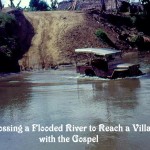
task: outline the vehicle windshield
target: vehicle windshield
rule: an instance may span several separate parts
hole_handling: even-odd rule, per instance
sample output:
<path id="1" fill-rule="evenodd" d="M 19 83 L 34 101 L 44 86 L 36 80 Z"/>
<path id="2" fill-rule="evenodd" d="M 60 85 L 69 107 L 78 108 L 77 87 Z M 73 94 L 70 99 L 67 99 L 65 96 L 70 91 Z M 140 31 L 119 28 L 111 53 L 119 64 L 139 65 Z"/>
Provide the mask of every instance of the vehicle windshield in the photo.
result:
<path id="1" fill-rule="evenodd" d="M 119 54 L 110 55 L 106 56 L 102 56 L 94 54 L 95 55 L 85 53 L 83 54 L 81 54 L 77 55 L 76 59 L 76 63 L 80 65 L 91 65 L 99 68 L 100 66 L 104 66 L 104 68 L 108 68 L 107 66 L 110 64 L 117 64 L 122 62 L 121 55 Z"/>

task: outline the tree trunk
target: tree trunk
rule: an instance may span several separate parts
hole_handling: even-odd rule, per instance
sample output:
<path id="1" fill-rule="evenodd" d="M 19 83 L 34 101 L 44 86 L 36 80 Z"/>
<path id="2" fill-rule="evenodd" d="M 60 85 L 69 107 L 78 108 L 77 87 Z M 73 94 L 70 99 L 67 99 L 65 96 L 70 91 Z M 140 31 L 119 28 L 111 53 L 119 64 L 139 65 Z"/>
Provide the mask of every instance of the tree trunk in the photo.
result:
<path id="1" fill-rule="evenodd" d="M 118 0 L 115 0 L 116 9 L 118 12 Z"/>
<path id="2" fill-rule="evenodd" d="M 15 6 L 13 2 L 13 0 L 10 0 L 10 7 L 15 8 Z"/>
<path id="3" fill-rule="evenodd" d="M 102 11 L 106 11 L 105 0 L 100 0 L 102 7 L 101 11 L 104 12 Z"/>
<path id="4" fill-rule="evenodd" d="M 1 0 L 0 1 L 0 12 L 3 7 Z"/>
<path id="5" fill-rule="evenodd" d="M 16 6 L 18 9 L 20 6 L 21 0 L 20 0 Z"/>

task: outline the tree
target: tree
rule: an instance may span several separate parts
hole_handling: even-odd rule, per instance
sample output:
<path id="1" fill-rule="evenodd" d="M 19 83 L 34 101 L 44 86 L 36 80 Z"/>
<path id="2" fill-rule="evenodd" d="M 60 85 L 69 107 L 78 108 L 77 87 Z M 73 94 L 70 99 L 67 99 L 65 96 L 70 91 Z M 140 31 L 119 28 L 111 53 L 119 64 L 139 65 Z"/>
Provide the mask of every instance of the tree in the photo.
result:
<path id="1" fill-rule="evenodd" d="M 141 0 L 141 1 L 143 5 L 145 14 L 149 16 L 150 16 L 150 0 Z"/>
<path id="2" fill-rule="evenodd" d="M 101 8 L 102 12 L 105 11 L 106 11 L 106 9 L 105 0 L 100 0 L 102 6 L 102 10 Z"/>
<path id="3" fill-rule="evenodd" d="M 40 0 L 30 0 L 29 4 L 30 8 L 34 9 L 37 8 Z"/>
<path id="4" fill-rule="evenodd" d="M 21 0 L 20 0 L 16 6 L 17 8 L 21 8 L 20 7 Z"/>
<path id="5" fill-rule="evenodd" d="M 21 0 L 18 2 L 16 6 L 15 5 L 13 2 L 15 0 L 10 0 L 10 4 L 9 7 L 14 8 L 20 9 L 21 7 L 20 6 Z"/>
<path id="6" fill-rule="evenodd" d="M 0 1 L 0 11 L 3 7 L 1 0 Z"/>
<path id="7" fill-rule="evenodd" d="M 116 9 L 118 12 L 118 0 L 115 0 Z"/>
<path id="8" fill-rule="evenodd" d="M 47 11 L 49 9 L 49 5 L 44 1 L 40 1 L 37 8 L 39 9 L 37 10 L 43 11 Z"/>
<path id="9" fill-rule="evenodd" d="M 10 0 L 10 7 L 15 8 L 15 6 L 13 2 L 13 0 Z"/>
<path id="10" fill-rule="evenodd" d="M 56 0 L 50 0 L 51 4 L 50 8 L 51 6 L 51 10 L 56 10 L 57 8 L 58 1 Z"/>
<path id="11" fill-rule="evenodd" d="M 32 10 L 39 11 L 47 11 L 49 8 L 49 6 L 45 1 L 41 0 L 30 0 L 29 5 Z"/>

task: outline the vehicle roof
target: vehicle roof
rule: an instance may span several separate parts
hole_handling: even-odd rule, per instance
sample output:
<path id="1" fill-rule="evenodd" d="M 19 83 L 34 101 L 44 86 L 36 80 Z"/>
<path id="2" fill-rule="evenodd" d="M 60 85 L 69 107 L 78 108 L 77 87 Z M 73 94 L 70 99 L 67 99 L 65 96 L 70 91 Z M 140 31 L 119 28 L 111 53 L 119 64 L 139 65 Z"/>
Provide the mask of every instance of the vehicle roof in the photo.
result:
<path id="1" fill-rule="evenodd" d="M 101 56 L 105 56 L 115 54 L 119 54 L 120 53 L 121 55 L 121 51 L 120 50 L 116 50 L 107 48 L 82 48 L 78 49 L 75 49 L 75 52 L 80 53 L 90 53 L 95 54 Z"/>

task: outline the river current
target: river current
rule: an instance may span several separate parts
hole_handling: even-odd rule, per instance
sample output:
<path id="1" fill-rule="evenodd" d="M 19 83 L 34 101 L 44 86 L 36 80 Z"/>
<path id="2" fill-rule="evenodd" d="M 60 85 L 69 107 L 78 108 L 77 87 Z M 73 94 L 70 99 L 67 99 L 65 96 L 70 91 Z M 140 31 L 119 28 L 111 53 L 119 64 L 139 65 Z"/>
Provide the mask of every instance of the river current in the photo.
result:
<path id="1" fill-rule="evenodd" d="M 140 63 L 142 71 L 147 73 L 145 75 L 138 77 L 113 80 L 103 79 L 95 77 L 89 77 L 81 76 L 75 72 L 75 68 L 66 68 L 66 67 L 56 70 L 25 72 L 18 74 L 14 74 L 0 80 L 0 149 L 5 150 L 78 150 L 134 150 L 132 149 L 141 150 L 146 150 L 150 148 L 150 91 L 150 57 L 146 55 L 136 56 L 133 60 L 133 54 L 132 57 L 127 55 L 124 59 L 129 62 L 136 62 Z M 39 137 L 48 137 L 52 136 L 57 138 L 61 135 L 70 138 L 70 142 L 47 142 L 43 143 L 39 141 Z M 88 144 L 85 142 L 76 142 L 72 141 L 72 135 L 76 135 L 80 137 L 93 137 L 98 136 L 98 142 L 92 142 Z M 120 125 L 124 130 L 127 125 L 131 131 L 118 131 L 114 132 L 110 131 L 98 131 L 99 125 L 104 125 L 107 127 L 117 127 Z M 44 127 L 49 126 L 49 131 L 33 131 L 32 127 L 34 124 L 39 125 Z M 81 127 L 71 131 L 66 132 L 65 128 L 67 124 L 76 127 Z M 29 131 L 19 133 L 19 126 L 23 127 L 29 127 Z M 52 125 L 59 127 L 63 126 L 64 129 L 60 131 L 52 129 Z M 97 130 L 92 132 L 86 129 L 90 126 L 96 127 Z M 134 126 L 139 125 L 138 131 L 134 131 Z M 18 131 L 13 131 L 15 126 L 18 127 Z"/>

